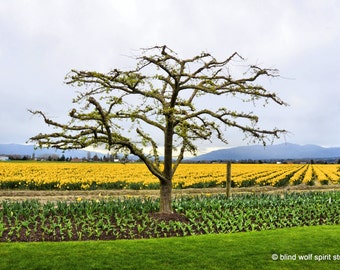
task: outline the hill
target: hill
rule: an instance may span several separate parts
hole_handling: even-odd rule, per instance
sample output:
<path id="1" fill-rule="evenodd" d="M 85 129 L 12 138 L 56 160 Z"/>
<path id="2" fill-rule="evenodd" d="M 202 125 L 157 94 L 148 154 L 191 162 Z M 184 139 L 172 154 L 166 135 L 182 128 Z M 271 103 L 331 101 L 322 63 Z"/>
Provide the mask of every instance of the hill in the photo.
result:
<path id="1" fill-rule="evenodd" d="M 340 159 L 340 147 L 332 147 L 328 148 L 315 145 L 301 145 L 286 143 L 285 144 L 269 145 L 265 147 L 262 145 L 256 145 L 235 147 L 226 149 L 221 149 L 214 151 L 185 160 L 188 161 L 197 162 L 204 161 L 209 161 L 232 160 L 238 161 L 243 160 L 268 160 L 311 159 Z M 33 153 L 37 158 L 41 157 L 45 157 L 49 155 L 55 155 L 76 158 L 87 158 L 90 152 L 92 158 L 95 154 L 100 158 L 104 156 L 104 154 L 94 151 L 78 150 L 68 150 L 64 152 L 60 150 L 43 148 L 44 149 L 34 149 L 34 145 L 6 144 L 0 144 L 0 155 L 15 155 L 32 157 Z M 129 156 L 132 161 L 136 157 Z"/>
<path id="2" fill-rule="evenodd" d="M 316 145 L 300 145 L 288 143 L 273 145 L 269 145 L 265 147 L 261 145 L 243 146 L 226 149 L 222 149 L 198 156 L 190 159 L 190 161 L 203 161 L 226 160 L 275 160 L 298 159 L 332 159 L 340 158 L 340 147 L 335 147 L 327 148 Z"/>
<path id="3" fill-rule="evenodd" d="M 50 149 L 45 148 L 41 149 L 35 149 L 33 145 L 10 144 L 0 144 L 0 155 L 10 155 L 27 156 L 32 157 L 34 153 L 36 158 L 40 157 L 44 157 L 50 155 L 55 155 L 76 158 L 74 157 L 80 158 L 84 158 L 88 157 L 88 152 L 92 156 L 96 154 L 99 158 L 105 156 L 101 153 L 93 152 L 94 151 L 78 150 L 68 150 L 63 152 L 63 151 L 55 149 L 50 148 Z"/>

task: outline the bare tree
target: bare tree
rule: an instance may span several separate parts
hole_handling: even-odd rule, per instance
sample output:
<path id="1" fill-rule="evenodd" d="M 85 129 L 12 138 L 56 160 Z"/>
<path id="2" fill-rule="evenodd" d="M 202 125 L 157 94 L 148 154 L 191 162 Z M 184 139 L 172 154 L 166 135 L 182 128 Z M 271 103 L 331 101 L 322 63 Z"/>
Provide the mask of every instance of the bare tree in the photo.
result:
<path id="1" fill-rule="evenodd" d="M 157 46 L 141 50 L 141 55 L 136 57 L 137 64 L 135 69 L 127 71 L 115 69 L 106 74 L 92 71 L 81 71 L 73 70 L 66 76 L 65 83 L 85 88 L 72 102 L 79 105 L 78 109 L 74 108 L 69 113 L 70 121 L 65 124 L 56 122 L 48 117 L 41 111 L 28 111 L 42 116 L 46 124 L 57 128 L 57 132 L 46 134 L 39 134 L 29 139 L 42 147 L 53 147 L 59 149 L 80 149 L 90 146 L 104 145 L 113 152 L 122 151 L 138 156 L 146 165 L 150 172 L 160 180 L 160 212 L 168 213 L 172 212 L 171 200 L 173 175 L 181 162 L 186 152 L 196 155 L 197 149 L 196 142 L 200 140 L 211 140 L 215 135 L 222 143 L 227 143 L 224 132 L 224 127 L 235 127 L 254 140 L 266 144 L 269 139 L 278 138 L 285 130 L 275 128 L 269 130 L 258 128 L 258 116 L 250 112 L 244 112 L 223 107 L 209 108 L 210 106 L 196 106 L 197 102 L 218 96 L 224 96 L 231 99 L 238 98 L 245 102 L 256 102 L 261 99 L 266 103 L 271 101 L 280 105 L 286 105 L 280 98 L 257 83 L 260 77 L 278 77 L 278 71 L 274 69 L 264 69 L 254 65 L 244 65 L 245 60 L 236 52 L 220 62 L 210 54 L 205 52 L 188 59 L 180 59 L 175 52 L 165 46 Z M 235 63 L 244 68 L 242 76 L 231 75 L 230 70 Z M 159 146 L 163 146 L 164 161 L 161 157 Z"/>

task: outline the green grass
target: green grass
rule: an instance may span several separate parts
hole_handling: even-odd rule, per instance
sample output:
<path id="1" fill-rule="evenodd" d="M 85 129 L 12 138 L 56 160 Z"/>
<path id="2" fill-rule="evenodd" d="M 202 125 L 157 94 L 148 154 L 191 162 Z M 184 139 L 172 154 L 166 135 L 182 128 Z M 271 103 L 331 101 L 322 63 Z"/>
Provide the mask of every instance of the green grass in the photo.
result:
<path id="1" fill-rule="evenodd" d="M 329 226 L 301 227 L 255 232 L 224 234 L 214 234 L 186 237 L 138 240 L 133 240 L 70 242 L 0 243 L 0 269 L 136 269 L 140 270 L 145 269 L 257 269 L 340 269 L 340 260 L 333 260 L 334 255 L 340 255 L 340 225 Z M 332 260 L 315 261 L 315 255 L 327 255 L 330 254 Z M 296 255 L 296 260 L 281 260 L 279 256 L 285 254 Z M 303 261 L 298 259 L 298 255 L 312 254 L 312 260 Z M 278 260 L 272 260 L 272 254 L 278 254 Z"/>

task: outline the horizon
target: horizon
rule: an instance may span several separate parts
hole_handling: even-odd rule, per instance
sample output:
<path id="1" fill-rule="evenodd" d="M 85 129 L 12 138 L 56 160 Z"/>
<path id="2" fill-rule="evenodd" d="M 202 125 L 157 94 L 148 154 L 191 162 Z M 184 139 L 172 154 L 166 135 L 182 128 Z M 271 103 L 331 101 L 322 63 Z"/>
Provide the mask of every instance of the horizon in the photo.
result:
<path id="1" fill-rule="evenodd" d="M 198 152 L 197 155 L 186 155 L 184 156 L 184 160 L 195 158 L 205 155 L 214 154 L 214 151 L 215 152 L 240 148 L 255 147 L 262 146 L 263 150 L 265 151 L 272 147 L 284 145 L 288 145 L 287 146 L 291 145 L 303 147 L 308 146 L 313 146 L 320 147 L 324 149 L 327 149 L 340 148 L 339 146 L 325 147 L 320 145 L 312 144 L 299 144 L 287 142 L 284 143 L 272 144 L 264 146 L 261 144 L 244 145 L 231 147 L 227 148 L 216 148 L 209 150 L 211 151 L 203 152 Z M 111 153 L 107 150 L 95 148 L 87 147 L 88 148 L 78 149 L 73 149 L 65 150 L 66 154 L 68 153 L 66 152 L 79 151 L 86 151 L 87 153 L 96 154 L 100 154 L 104 156 L 109 154 Z M 34 148 L 34 144 L 29 144 L 27 143 L 23 144 L 11 143 L 1 144 L 0 142 L 0 155 L 15 155 L 19 153 L 5 154 L 1 152 L 1 146 L 3 145 L 24 146 L 33 146 Z M 36 152 L 47 150 L 58 151 L 62 152 L 62 150 L 60 150 L 50 147 L 52 148 L 41 148 L 43 149 L 38 148 L 32 151 L 38 151 Z M 164 155 L 160 155 L 161 158 Z"/>

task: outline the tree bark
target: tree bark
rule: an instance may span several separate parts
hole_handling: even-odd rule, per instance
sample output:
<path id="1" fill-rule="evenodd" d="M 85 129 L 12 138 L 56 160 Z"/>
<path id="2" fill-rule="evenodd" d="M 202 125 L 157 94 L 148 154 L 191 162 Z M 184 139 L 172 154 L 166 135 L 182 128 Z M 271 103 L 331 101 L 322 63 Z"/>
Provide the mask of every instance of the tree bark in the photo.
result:
<path id="1" fill-rule="evenodd" d="M 160 186 L 160 212 L 163 213 L 173 213 L 172 208 L 172 181 L 170 180 L 166 181 L 161 181 Z"/>
<path id="2" fill-rule="evenodd" d="M 160 180 L 160 212 L 165 213 L 172 213 L 171 199 L 172 189 L 172 179 L 173 175 L 172 160 L 173 142 L 174 126 L 173 122 L 172 115 L 166 115 L 166 126 L 164 136 L 164 168 L 163 173 L 165 180 Z"/>

